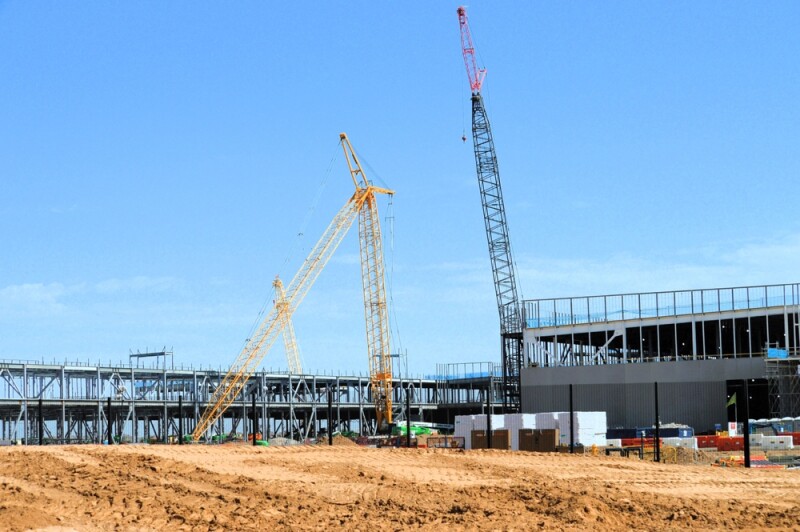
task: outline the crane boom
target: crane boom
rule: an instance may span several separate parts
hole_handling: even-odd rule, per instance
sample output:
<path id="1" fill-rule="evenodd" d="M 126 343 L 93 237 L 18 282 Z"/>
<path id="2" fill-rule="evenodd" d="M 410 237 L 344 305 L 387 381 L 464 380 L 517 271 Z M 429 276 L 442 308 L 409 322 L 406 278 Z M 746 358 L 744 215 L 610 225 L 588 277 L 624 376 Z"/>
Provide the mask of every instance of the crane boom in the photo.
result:
<path id="1" fill-rule="evenodd" d="M 500 321 L 503 370 L 503 392 L 504 411 L 509 412 L 520 412 L 520 375 L 524 356 L 522 328 L 522 319 L 516 282 L 516 270 L 512 255 L 496 153 L 490 125 L 480 90 L 486 73 L 485 69 L 478 69 L 475 58 L 475 54 L 465 8 L 460 6 L 457 10 L 461 35 L 462 51 L 472 94 L 472 132 L 477 173 Z"/>
<path id="2" fill-rule="evenodd" d="M 392 423 L 392 362 L 390 348 L 390 336 L 388 312 L 386 301 L 384 262 L 381 233 L 376 198 L 373 192 L 367 198 L 359 213 L 359 234 L 361 258 L 362 282 L 365 310 L 366 334 L 370 374 L 370 387 L 376 411 L 377 427 Z M 340 137 L 352 178 L 356 187 L 365 187 L 379 193 L 394 194 L 390 190 L 374 187 L 368 183 L 357 156 L 346 135 L 342 133 Z"/>
<path id="3" fill-rule="evenodd" d="M 342 133 L 340 137 L 356 191 L 335 216 L 284 292 L 281 281 L 276 279 L 276 302 L 242 350 L 210 398 L 207 406 L 191 437 L 197 442 L 243 391 L 248 380 L 276 340 L 278 335 L 283 331 L 291 370 L 290 342 L 294 344 L 291 317 L 358 216 L 359 220 L 363 281 L 371 387 L 379 429 L 383 422 L 392 423 L 391 400 L 392 374 L 389 341 L 388 313 L 386 307 L 380 227 L 375 194 L 394 194 L 392 190 L 374 186 L 368 182 L 346 134 Z M 299 358 L 295 364 L 299 369 Z"/>
<path id="4" fill-rule="evenodd" d="M 462 49 L 462 53 L 467 71 L 471 90 L 474 92 L 480 92 L 481 87 L 486 74 L 486 70 L 478 68 L 473 44 L 465 7 L 461 6 L 457 10 L 459 21 Z"/>
<path id="5" fill-rule="evenodd" d="M 273 283 L 276 298 L 275 303 L 275 307 L 287 307 L 284 309 L 279 309 L 278 313 L 281 318 L 281 323 L 277 324 L 283 330 L 284 343 L 288 366 L 291 374 L 302 374 L 302 365 L 300 361 L 299 352 L 292 322 L 291 315 L 291 308 L 286 298 L 284 287 L 282 282 L 277 275 Z"/>
<path id="6" fill-rule="evenodd" d="M 289 305 L 275 305 L 261 323 L 254 335 L 248 339 L 243 349 L 210 398 L 208 404 L 193 433 L 193 438 L 196 442 L 227 409 L 242 391 L 248 378 L 254 371 L 281 332 L 285 316 L 296 309 L 323 268 L 333 254 L 355 219 L 365 199 L 363 192 L 357 191 L 345 204 L 335 216 L 292 280 L 286 292 L 286 301 Z"/>

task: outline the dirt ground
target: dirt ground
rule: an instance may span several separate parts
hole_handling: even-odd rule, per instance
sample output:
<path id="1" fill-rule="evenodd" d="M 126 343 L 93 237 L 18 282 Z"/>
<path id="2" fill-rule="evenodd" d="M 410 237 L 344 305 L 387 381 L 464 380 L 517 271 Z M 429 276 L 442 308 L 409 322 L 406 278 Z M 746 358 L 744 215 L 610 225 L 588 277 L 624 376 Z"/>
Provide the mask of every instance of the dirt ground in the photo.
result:
<path id="1" fill-rule="evenodd" d="M 345 528 L 351 530 L 398 530 L 406 528 L 517 530 L 546 529 L 624 530 L 633 529 L 767 529 L 800 530 L 800 471 L 718 468 L 705 465 L 667 465 L 615 457 L 485 451 L 378 449 L 349 446 L 296 446 L 292 447 L 124 445 L 88 446 L 0 447 L 0 529 L 7 530 L 202 530 L 295 529 Z"/>

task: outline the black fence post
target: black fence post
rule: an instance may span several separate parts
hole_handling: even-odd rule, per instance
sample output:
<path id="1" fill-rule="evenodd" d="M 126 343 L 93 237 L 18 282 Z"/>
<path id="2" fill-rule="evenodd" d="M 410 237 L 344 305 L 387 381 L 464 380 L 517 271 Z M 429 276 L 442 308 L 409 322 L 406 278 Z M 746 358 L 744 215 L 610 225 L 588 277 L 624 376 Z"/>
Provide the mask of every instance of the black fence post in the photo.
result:
<path id="1" fill-rule="evenodd" d="M 745 468 L 751 468 L 751 454 L 749 434 L 750 431 L 749 426 L 749 396 L 748 383 L 747 379 L 744 379 L 743 384 L 744 391 L 743 416 L 744 420 L 743 427 L 743 433 L 744 441 L 743 439 L 744 455 L 744 464 Z"/>
<path id="2" fill-rule="evenodd" d="M 108 397 L 107 404 L 107 435 L 108 445 L 113 445 L 112 426 L 112 401 L 111 397 Z"/>
<path id="3" fill-rule="evenodd" d="M 410 389 L 406 387 L 406 404 L 407 438 L 407 447 L 410 448 L 411 446 L 411 431 L 410 408 Z"/>
<path id="4" fill-rule="evenodd" d="M 266 423 L 265 432 L 265 440 L 269 441 L 270 437 L 270 397 L 271 395 L 269 386 L 268 385 L 265 391 L 266 395 L 266 400 L 267 404 L 266 409 L 266 414 L 265 425 Z"/>
<path id="5" fill-rule="evenodd" d="M 41 396 L 40 396 L 38 404 L 38 422 L 39 442 L 39 446 L 43 445 L 44 420 L 43 419 L 43 400 Z"/>
<path id="6" fill-rule="evenodd" d="M 654 458 L 656 462 L 660 462 L 660 425 L 659 416 L 658 387 L 658 383 L 654 381 L 654 392 L 655 398 L 654 402 L 655 406 L 655 430 L 654 437 L 655 435 L 654 443 L 655 447 L 654 448 Z"/>
<path id="7" fill-rule="evenodd" d="M 575 445 L 574 438 L 574 416 L 573 393 L 573 386 L 571 383 L 569 386 L 569 408 L 570 430 L 570 453 L 574 455 L 574 449 Z"/>
<path id="8" fill-rule="evenodd" d="M 333 445 L 332 415 L 332 403 L 333 395 L 330 386 L 329 385 L 328 389 L 327 424 L 328 434 L 328 441 L 329 447 Z"/>
<path id="9" fill-rule="evenodd" d="M 178 400 L 178 426 L 179 430 L 178 439 L 178 444 L 183 446 L 183 434 L 184 430 L 183 423 L 183 414 L 182 395 L 179 395 Z"/>
<path id="10" fill-rule="evenodd" d="M 492 432 L 491 417 L 492 413 L 491 388 L 491 382 L 487 390 L 487 448 L 490 449 L 492 448 Z"/>
<path id="11" fill-rule="evenodd" d="M 256 402 L 257 394 L 255 389 L 252 394 L 252 407 L 251 411 L 252 419 L 252 428 L 253 446 L 257 446 L 257 439 L 258 427 L 258 419 L 256 407 Z"/>

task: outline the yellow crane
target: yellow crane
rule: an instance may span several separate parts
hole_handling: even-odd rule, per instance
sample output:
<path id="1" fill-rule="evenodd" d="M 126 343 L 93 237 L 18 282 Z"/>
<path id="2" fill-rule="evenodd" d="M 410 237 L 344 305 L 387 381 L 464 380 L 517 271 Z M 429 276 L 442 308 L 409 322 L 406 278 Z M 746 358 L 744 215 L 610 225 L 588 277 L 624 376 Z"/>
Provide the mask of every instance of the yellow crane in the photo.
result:
<path id="1" fill-rule="evenodd" d="M 392 369 L 388 313 L 386 302 L 383 252 L 376 194 L 394 195 L 394 191 L 372 185 L 367 179 L 346 134 L 341 132 L 340 139 L 356 191 L 335 216 L 298 271 L 285 291 L 276 289 L 276 303 L 250 338 L 212 395 L 192 435 L 193 441 L 198 441 L 224 413 L 243 391 L 247 381 L 268 352 L 280 333 L 285 332 L 291 317 L 357 217 L 359 221 L 362 279 L 365 309 L 366 331 L 370 376 L 370 387 L 379 429 L 392 421 Z"/>
<path id="2" fill-rule="evenodd" d="M 392 190 L 373 186 L 366 178 L 356 154 L 346 136 L 343 132 L 340 136 L 350 172 L 356 189 L 355 197 L 363 198 L 359 211 L 359 231 L 363 296 L 365 307 L 366 334 L 370 375 L 370 387 L 376 412 L 377 426 L 379 430 L 386 424 L 392 424 L 392 362 L 390 350 L 390 336 L 388 310 L 386 300 L 383 249 L 377 204 L 376 193 L 394 195 Z"/>
<path id="3" fill-rule="evenodd" d="M 286 307 L 282 309 L 279 309 L 277 313 L 281 322 L 277 325 L 283 330 L 284 343 L 288 366 L 291 373 L 297 375 L 302 374 L 302 366 L 293 325 L 291 318 L 292 310 L 290 305 L 286 298 L 284 287 L 282 282 L 277 275 L 272 284 L 276 295 L 275 304 L 276 307 Z"/>

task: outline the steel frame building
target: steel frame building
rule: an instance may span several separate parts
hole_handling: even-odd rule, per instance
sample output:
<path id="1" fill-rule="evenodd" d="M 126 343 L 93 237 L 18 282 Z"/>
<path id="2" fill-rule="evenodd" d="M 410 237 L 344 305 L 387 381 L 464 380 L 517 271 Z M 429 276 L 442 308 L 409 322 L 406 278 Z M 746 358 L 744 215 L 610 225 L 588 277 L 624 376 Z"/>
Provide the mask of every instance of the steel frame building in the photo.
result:
<path id="1" fill-rule="evenodd" d="M 792 284 L 595 296 L 525 301 L 524 305 L 527 328 L 524 333 L 528 365 L 536 367 L 577 366 L 765 356 L 767 347 L 786 349 L 790 354 L 797 354 L 800 343 L 800 283 Z"/>
<path id="2" fill-rule="evenodd" d="M 58 364 L 8 360 L 0 362 L 0 440 L 36 443 L 41 440 L 50 443 L 100 443 L 106 440 L 109 420 L 112 425 L 112 435 L 117 441 L 169 443 L 179 437 L 181 421 L 184 435 L 192 432 L 214 389 L 224 377 L 224 371 L 159 367 L 139 367 L 132 364 L 114 365 L 93 365 L 86 363 Z M 238 433 L 247 440 L 252 426 L 252 398 L 255 393 L 258 426 L 263 437 L 287 437 L 297 440 L 319 437 L 323 432 L 340 430 L 369 435 L 375 432 L 375 410 L 370 395 L 370 380 L 368 376 L 299 375 L 262 371 L 251 376 L 241 395 L 213 427 L 213 434 Z M 495 410 L 502 405 L 502 382 L 500 366 L 490 363 L 439 365 L 437 375 L 420 378 L 394 378 L 393 404 L 404 409 L 406 394 L 411 393 L 410 416 L 412 420 L 446 424 L 451 423 L 455 415 L 480 411 L 489 404 Z M 328 397 L 330 391 L 333 412 L 332 420 L 327 419 Z"/>
<path id="3" fill-rule="evenodd" d="M 130 442 L 167 442 L 175 439 L 182 418 L 184 435 L 191 433 L 214 388 L 225 375 L 218 371 L 183 369 L 141 368 L 130 365 L 111 366 L 65 365 L 7 361 L 0 361 L 0 439 L 35 443 L 40 437 L 53 443 L 100 443 L 105 439 L 110 418 L 114 437 Z M 214 426 L 213 434 L 239 433 L 246 439 L 250 431 L 252 397 L 255 393 L 258 424 L 266 437 L 283 436 L 300 440 L 317 437 L 323 430 L 347 430 L 367 435 L 374 431 L 375 416 L 368 376 L 296 375 L 261 371 L 250 377 L 242 394 Z M 430 418 L 438 403 L 437 382 L 430 379 L 398 379 L 394 392 L 394 404 L 403 405 L 407 391 L 411 392 L 411 419 Z M 332 392 L 333 420 L 327 420 L 328 391 Z M 107 408 L 109 398 L 111 402 L 110 416 Z"/>
<path id="4" fill-rule="evenodd" d="M 751 391 L 763 385 L 763 399 L 753 394 L 752 408 L 776 417 L 800 416 L 800 377 L 797 373 L 800 356 L 800 283 L 789 284 L 533 300 L 524 302 L 526 361 L 522 382 L 523 412 L 558 411 L 568 408 L 568 390 L 573 389 L 576 408 L 607 411 L 610 426 L 632 427 L 651 424 L 654 398 L 653 386 L 657 383 L 665 420 L 690 424 L 699 430 L 710 430 L 733 414 L 727 402 L 745 378 L 752 386 Z"/>

